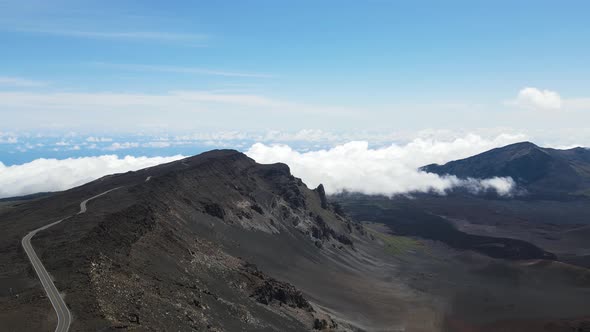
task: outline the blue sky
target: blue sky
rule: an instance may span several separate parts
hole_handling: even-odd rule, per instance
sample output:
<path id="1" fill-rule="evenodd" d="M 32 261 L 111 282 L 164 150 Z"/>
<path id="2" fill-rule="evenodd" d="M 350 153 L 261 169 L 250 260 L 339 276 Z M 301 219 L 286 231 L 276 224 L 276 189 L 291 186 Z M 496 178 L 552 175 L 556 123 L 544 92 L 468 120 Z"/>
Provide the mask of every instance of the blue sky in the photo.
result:
<path id="1" fill-rule="evenodd" d="M 220 146 L 243 148 L 278 130 L 295 135 L 303 130 L 323 131 L 325 139 L 302 140 L 301 148 L 316 148 L 353 139 L 374 139 L 373 145 L 397 140 L 411 140 L 412 134 L 427 131 L 493 133 L 521 133 L 542 143 L 557 145 L 590 145 L 590 25 L 588 19 L 590 4 L 586 1 L 151 1 L 0 1 L 0 161 L 7 165 L 39 158 L 96 155 L 122 150 L 135 155 L 186 154 Z M 218 135 L 237 130 L 242 136 L 198 140 L 186 145 L 147 144 L 167 135 L 173 137 L 191 135 Z M 112 139 L 93 147 L 87 138 L 99 135 Z M 66 140 L 69 145 L 55 145 Z"/>

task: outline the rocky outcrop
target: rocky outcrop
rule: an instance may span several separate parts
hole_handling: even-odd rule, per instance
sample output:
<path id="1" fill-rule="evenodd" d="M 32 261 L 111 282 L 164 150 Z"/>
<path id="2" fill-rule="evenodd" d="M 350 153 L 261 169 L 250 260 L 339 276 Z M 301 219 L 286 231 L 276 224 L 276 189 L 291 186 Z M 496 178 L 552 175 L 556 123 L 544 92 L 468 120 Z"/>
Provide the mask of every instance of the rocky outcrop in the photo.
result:
<path id="1" fill-rule="evenodd" d="M 326 196 L 325 190 L 323 184 L 321 184 L 314 190 L 318 195 L 321 203 L 321 207 L 324 209 L 327 209 L 328 207 L 328 202 Z"/>
<path id="2" fill-rule="evenodd" d="M 215 203 L 204 203 L 204 209 L 206 213 L 212 216 L 217 218 L 224 219 L 225 213 L 223 209 L 219 204 Z"/>
<path id="3" fill-rule="evenodd" d="M 315 330 L 325 330 L 334 329 L 338 326 L 332 319 L 328 319 L 330 320 L 316 318 L 314 321 L 313 328 Z"/>
<path id="4" fill-rule="evenodd" d="M 303 297 L 302 293 L 293 286 L 287 283 L 281 282 L 271 278 L 264 281 L 260 286 L 256 288 L 252 296 L 257 302 L 267 305 L 274 303 L 278 303 L 280 305 L 287 305 L 296 308 L 304 309 L 311 312 L 314 311 L 309 302 Z"/>

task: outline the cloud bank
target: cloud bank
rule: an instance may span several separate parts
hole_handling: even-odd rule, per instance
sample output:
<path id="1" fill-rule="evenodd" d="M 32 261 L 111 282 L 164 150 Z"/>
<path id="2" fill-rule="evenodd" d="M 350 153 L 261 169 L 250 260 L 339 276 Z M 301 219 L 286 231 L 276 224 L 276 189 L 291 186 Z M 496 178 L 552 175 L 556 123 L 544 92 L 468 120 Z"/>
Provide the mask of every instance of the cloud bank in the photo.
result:
<path id="1" fill-rule="evenodd" d="M 183 158 L 179 155 L 170 157 L 137 157 L 127 156 L 121 159 L 115 155 L 104 155 L 96 157 L 70 158 L 62 160 L 41 158 L 21 165 L 7 166 L 0 162 L 0 198 L 24 195 L 32 193 L 65 190 L 83 184 L 109 174 L 125 172 L 132 170 L 136 170 Z"/>
<path id="2" fill-rule="evenodd" d="M 510 195 L 515 183 L 508 178 L 474 179 L 462 179 L 452 176 L 444 176 L 418 171 L 419 167 L 432 163 L 442 163 L 471 156 L 490 149 L 527 139 L 522 135 L 501 134 L 491 138 L 484 138 L 478 135 L 471 134 L 460 138 L 437 139 L 424 137 L 415 139 L 406 144 L 372 147 L 365 141 L 352 141 L 347 143 L 334 145 L 326 149 L 302 152 L 284 144 L 253 144 L 245 153 L 257 161 L 263 163 L 285 162 L 289 165 L 294 175 L 302 178 L 311 188 L 323 183 L 328 193 L 337 193 L 345 190 L 370 194 L 379 194 L 392 195 L 416 192 L 429 192 L 444 193 L 453 188 L 462 187 L 474 192 L 495 191 L 502 195 Z M 23 195 L 39 192 L 65 190 L 93 180 L 108 174 L 124 172 L 148 167 L 182 158 L 181 154 L 170 157 L 128 157 L 120 158 L 115 155 L 104 155 L 95 157 L 70 158 L 61 160 L 41 158 L 21 165 L 6 166 L 0 162 L 0 198 Z M 155 142 L 144 143 L 165 147 L 167 141 Z M 92 137 L 89 142 L 102 141 L 111 142 L 111 140 Z M 115 143 L 108 146 L 122 148 L 124 144 Z"/>
<path id="3" fill-rule="evenodd" d="M 519 141 L 520 136 L 501 135 L 491 140 L 486 140 L 476 135 L 468 135 L 467 137 L 447 142 L 440 142 L 432 140 L 417 139 L 403 146 L 393 144 L 389 146 L 371 149 L 367 141 L 354 141 L 325 150 L 306 152 L 299 152 L 286 145 L 267 145 L 260 143 L 255 144 L 245 153 L 260 163 L 284 162 L 289 165 L 294 175 L 302 178 L 308 186 L 314 187 L 322 183 L 330 194 L 346 191 L 374 194 L 393 195 L 420 192 L 432 192 L 443 194 L 454 188 L 461 187 L 474 192 L 494 191 L 501 195 L 511 195 L 515 185 L 513 180 L 509 178 L 471 179 L 461 179 L 454 176 L 443 176 L 419 171 L 418 167 L 431 163 L 444 163 L 448 161 L 463 158 L 500 146 Z"/>

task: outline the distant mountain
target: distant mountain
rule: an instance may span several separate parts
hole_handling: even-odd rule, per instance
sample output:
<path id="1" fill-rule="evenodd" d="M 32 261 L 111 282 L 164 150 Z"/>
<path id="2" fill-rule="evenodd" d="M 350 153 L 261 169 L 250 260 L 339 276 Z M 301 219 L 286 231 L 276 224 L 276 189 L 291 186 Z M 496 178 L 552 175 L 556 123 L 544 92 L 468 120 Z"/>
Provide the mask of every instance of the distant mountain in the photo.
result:
<path id="1" fill-rule="evenodd" d="M 6 202 L 25 201 L 40 198 L 51 195 L 53 193 L 51 192 L 38 192 L 40 193 L 35 193 L 27 195 L 19 196 L 0 198 L 0 202 Z"/>
<path id="2" fill-rule="evenodd" d="M 590 196 L 590 150 L 580 147 L 564 150 L 540 147 L 530 142 L 521 142 L 498 148 L 464 159 L 449 162 L 443 165 L 433 164 L 422 167 L 423 171 L 439 174 L 445 174 L 454 175 L 462 178 L 467 177 L 477 178 L 504 177 L 510 177 L 522 188 L 526 189 L 530 194 L 543 195 L 583 195 Z"/>

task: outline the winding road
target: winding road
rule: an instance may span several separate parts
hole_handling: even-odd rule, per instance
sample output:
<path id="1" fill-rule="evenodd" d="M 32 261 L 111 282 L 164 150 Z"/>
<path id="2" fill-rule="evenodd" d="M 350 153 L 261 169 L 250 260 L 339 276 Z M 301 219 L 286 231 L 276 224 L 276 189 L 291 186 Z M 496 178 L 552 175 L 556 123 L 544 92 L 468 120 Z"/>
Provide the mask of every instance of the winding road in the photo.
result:
<path id="1" fill-rule="evenodd" d="M 49 274 L 41 262 L 34 250 L 31 244 L 32 237 L 41 231 L 49 228 L 62 222 L 72 217 L 71 215 L 67 217 L 44 226 L 34 230 L 27 234 L 21 241 L 23 247 L 48 296 L 56 312 L 58 322 L 56 327 L 55 332 L 68 332 L 72 318 L 71 313 L 53 282 Z M 119 187 L 109 190 L 80 202 L 80 211 L 76 214 L 84 214 L 87 210 L 87 203 L 92 200 L 120 188 Z"/>

